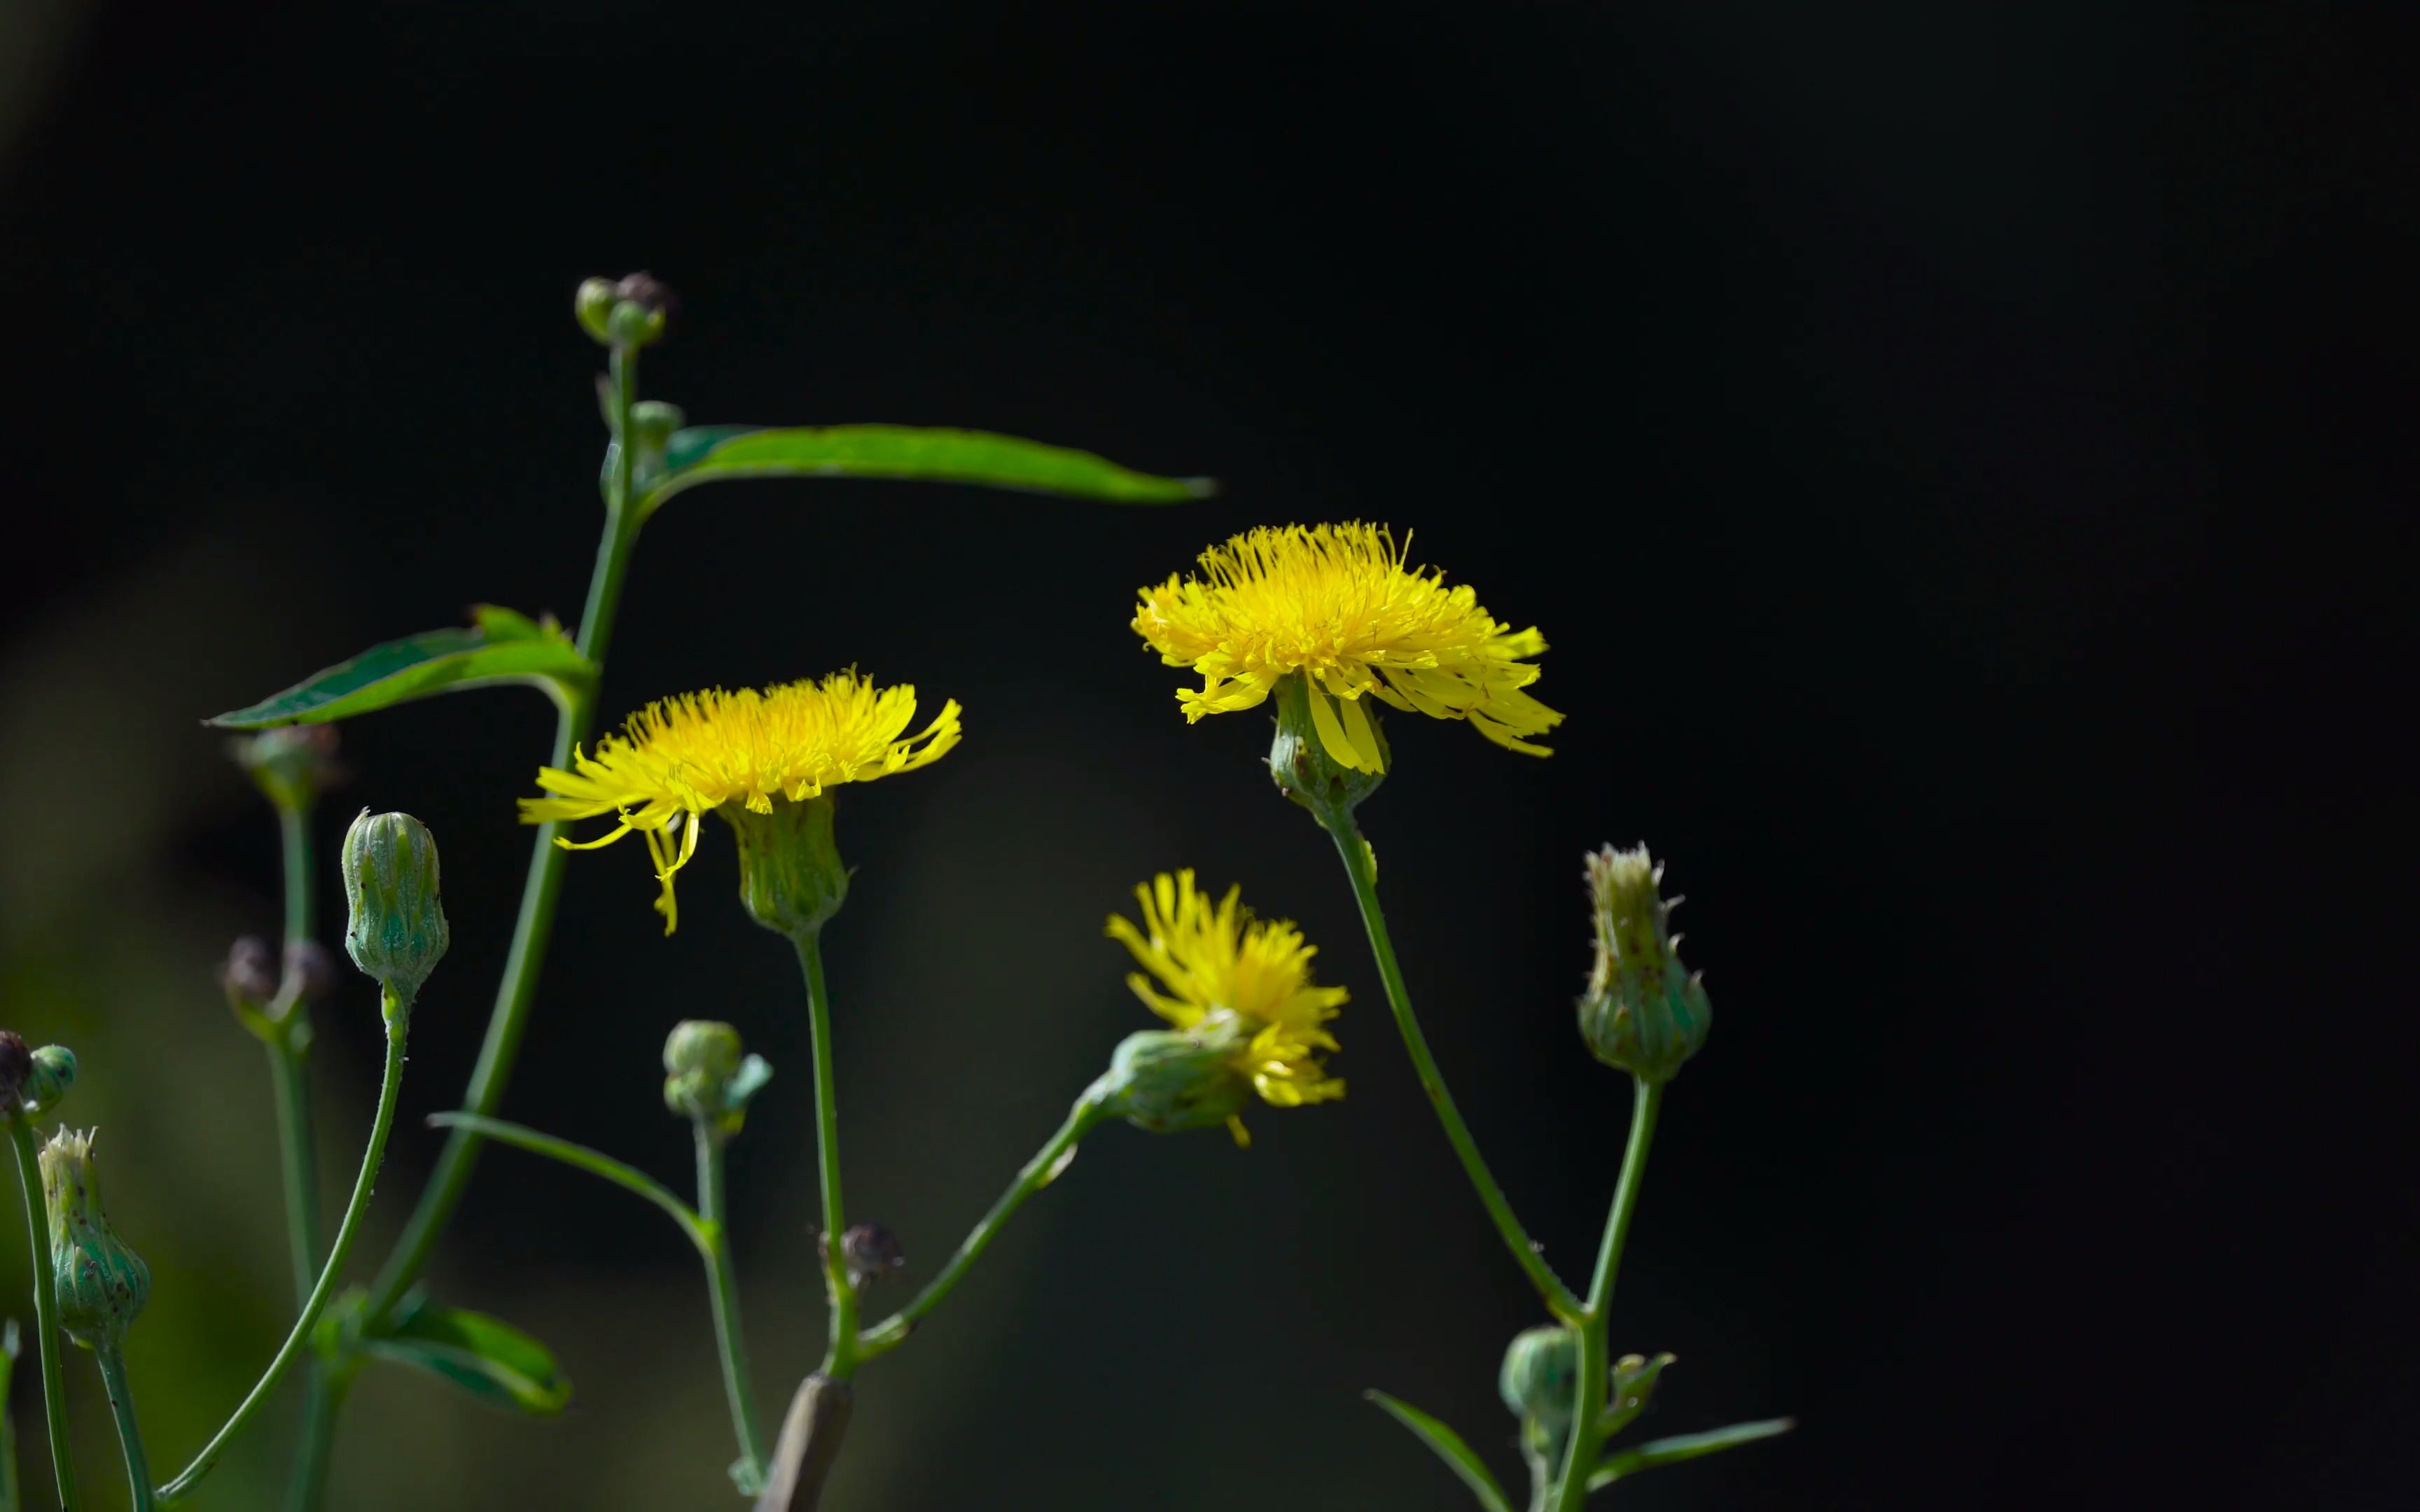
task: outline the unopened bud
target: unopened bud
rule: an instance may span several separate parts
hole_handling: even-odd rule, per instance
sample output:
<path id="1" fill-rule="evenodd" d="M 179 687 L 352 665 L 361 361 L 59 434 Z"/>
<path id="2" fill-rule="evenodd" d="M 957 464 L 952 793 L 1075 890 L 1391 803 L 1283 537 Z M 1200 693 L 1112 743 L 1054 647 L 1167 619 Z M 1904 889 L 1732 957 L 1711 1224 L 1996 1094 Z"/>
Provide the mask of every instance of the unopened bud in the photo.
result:
<path id="1" fill-rule="evenodd" d="M 1338 701 L 1311 689 L 1303 672 L 1282 677 L 1276 690 L 1277 727 L 1267 762 L 1274 782 L 1289 799 L 1310 810 L 1325 825 L 1350 814 L 1384 779 L 1388 749 L 1379 721 L 1375 699 L 1363 697 L 1357 710 L 1344 711 Z M 1331 751 L 1329 736 L 1324 736 L 1313 698 L 1323 700 L 1325 712 L 1339 724 L 1332 737 L 1351 749 L 1356 744 L 1342 732 L 1343 718 L 1364 719 L 1378 757 L 1375 770 L 1345 764 Z"/>
<path id="2" fill-rule="evenodd" d="M 257 936 L 244 935 L 234 941 L 221 968 L 220 980 L 232 1006 L 258 1010 L 277 996 L 279 984 L 275 959 L 268 943 Z"/>
<path id="3" fill-rule="evenodd" d="M 147 1304 L 152 1280 L 147 1264 L 115 1233 L 101 1207 L 91 1134 L 62 1129 L 39 1152 L 60 1326 L 78 1343 L 95 1349 L 116 1347 Z"/>
<path id="4" fill-rule="evenodd" d="M 903 1268 L 907 1260 L 899 1240 L 888 1227 L 877 1223 L 862 1223 L 851 1226 L 843 1236 L 842 1257 L 854 1288 L 861 1288 Z"/>
<path id="5" fill-rule="evenodd" d="M 1187 1030 L 1144 1030 L 1129 1035 L 1116 1046 L 1109 1070 L 1094 1088 L 1106 1111 L 1156 1134 L 1227 1125 L 1232 1128 L 1253 1096 L 1250 1083 L 1234 1063 L 1243 1035 L 1233 1014 L 1220 1013 Z"/>
<path id="6" fill-rule="evenodd" d="M 609 335 L 614 344 L 644 347 L 660 338 L 676 301 L 670 287 L 645 271 L 627 275 L 615 287 L 616 301 L 607 318 Z"/>
<path id="7" fill-rule="evenodd" d="M 1577 1332 L 1562 1324 L 1534 1326 L 1516 1335 L 1508 1348 L 1499 1371 L 1499 1394 L 1508 1410 L 1517 1416 L 1559 1429 L 1569 1425 L 1576 1404 L 1580 1342 Z"/>
<path id="8" fill-rule="evenodd" d="M 439 856 L 432 835 L 416 818 L 398 812 L 373 814 L 365 808 L 348 830 L 340 860 L 349 913 L 345 944 L 357 967 L 381 983 L 396 1007 L 407 1009 L 449 947 L 450 933 L 441 902 Z"/>
<path id="9" fill-rule="evenodd" d="M 769 813 L 757 814 L 737 802 L 715 810 L 730 823 L 737 838 L 741 899 L 750 916 L 766 928 L 793 939 L 814 931 L 837 913 L 845 898 L 849 874 L 837 854 L 833 832 L 833 798 L 827 793 L 797 801 L 775 802 Z"/>
<path id="10" fill-rule="evenodd" d="M 27 1113 L 54 1114 L 75 1082 L 79 1064 L 74 1053 L 64 1045 L 52 1044 L 33 1051 L 31 1070 L 24 1080 L 20 1097 L 22 1105 Z"/>
<path id="11" fill-rule="evenodd" d="M 1653 1085 L 1669 1081 L 1705 1041 L 1711 1021 L 1711 1004 L 1699 977 L 1683 968 L 1668 924 L 1671 905 L 1660 899 L 1661 867 L 1652 862 L 1645 847 L 1621 852 L 1607 846 L 1587 857 L 1587 878 L 1594 907 L 1595 956 L 1586 992 L 1577 1004 L 1581 1034 L 1596 1057 Z"/>
<path id="12" fill-rule="evenodd" d="M 575 316 L 582 327 L 599 344 L 610 344 L 609 319 L 617 299 L 613 281 L 593 277 L 583 281 L 575 293 Z"/>
<path id="13" fill-rule="evenodd" d="M 665 1103 L 670 1111 L 709 1123 L 723 1139 L 740 1133 L 749 1102 L 771 1079 L 773 1070 L 761 1057 L 744 1053 L 740 1037 L 734 1026 L 718 1021 L 681 1021 L 669 1035 L 663 1051 Z"/>
<path id="14" fill-rule="evenodd" d="M 14 1113 L 34 1069 L 34 1054 L 26 1041 L 13 1030 L 0 1030 L 0 1114 Z"/>
<path id="15" fill-rule="evenodd" d="M 271 729 L 231 742 L 231 752 L 278 810 L 298 812 L 309 810 L 337 774 L 333 758 L 340 737 L 333 725 L 296 725 Z"/>

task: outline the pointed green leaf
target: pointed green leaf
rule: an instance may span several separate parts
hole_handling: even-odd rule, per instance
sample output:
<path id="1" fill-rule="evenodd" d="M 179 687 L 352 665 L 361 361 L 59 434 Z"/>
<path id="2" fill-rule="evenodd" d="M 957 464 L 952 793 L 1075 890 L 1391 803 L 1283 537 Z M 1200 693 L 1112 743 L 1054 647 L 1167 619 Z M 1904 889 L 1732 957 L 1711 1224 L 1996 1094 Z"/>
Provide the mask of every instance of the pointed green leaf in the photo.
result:
<path id="1" fill-rule="evenodd" d="M 822 427 L 758 429 L 726 426 L 690 428 L 675 433 L 666 450 L 664 471 L 642 502 L 643 518 L 676 493 L 699 484 L 724 479 L 839 476 L 953 482 L 1137 504 L 1171 503 L 1206 496 L 1216 490 L 1209 479 L 1159 477 L 1132 471 L 1094 454 L 987 432 L 881 424 L 855 424 Z"/>
<path id="2" fill-rule="evenodd" d="M 391 1334 L 364 1339 L 363 1347 L 373 1354 L 429 1371 L 491 1404 L 539 1415 L 556 1415 L 568 1402 L 572 1389 L 549 1350 L 530 1335 L 492 1317 L 463 1309 L 425 1306 L 396 1324 Z"/>
<path id="3" fill-rule="evenodd" d="M 597 670 L 552 621 L 536 622 L 509 609 L 483 605 L 474 609 L 475 626 L 435 630 L 382 643 L 257 703 L 210 718 L 205 723 L 222 729 L 253 730 L 286 724 L 331 722 L 438 693 L 504 684 L 535 685 L 561 702 L 596 678 Z"/>
<path id="4" fill-rule="evenodd" d="M 1706 1432 L 1655 1440 L 1606 1457 L 1590 1478 L 1588 1486 L 1592 1492 L 1638 1471 L 1691 1459 L 1787 1432 L 1796 1426 L 1792 1418 L 1746 1422 Z"/>
<path id="5" fill-rule="evenodd" d="M 1487 1512 L 1510 1512 L 1510 1502 L 1486 1467 L 1455 1431 L 1435 1418 L 1383 1392 L 1369 1390 L 1364 1393 L 1366 1398 L 1377 1405 L 1419 1438 L 1468 1487 Z"/>

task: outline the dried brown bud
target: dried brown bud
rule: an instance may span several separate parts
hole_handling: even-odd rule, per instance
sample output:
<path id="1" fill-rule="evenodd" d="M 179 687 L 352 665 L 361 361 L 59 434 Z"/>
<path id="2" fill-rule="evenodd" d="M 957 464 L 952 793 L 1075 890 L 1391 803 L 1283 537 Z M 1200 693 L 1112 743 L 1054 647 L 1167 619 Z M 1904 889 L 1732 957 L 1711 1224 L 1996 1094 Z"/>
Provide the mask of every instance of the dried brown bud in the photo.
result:
<path id="1" fill-rule="evenodd" d="M 26 1041 L 14 1031 L 0 1030 L 0 1113 L 15 1112 L 26 1081 L 34 1070 L 33 1053 Z"/>
<path id="2" fill-rule="evenodd" d="M 310 1004 L 324 1000 L 337 978 L 334 953 L 316 941 L 298 940 L 287 943 L 284 954 L 282 990 L 298 1003 Z"/>
<path id="3" fill-rule="evenodd" d="M 257 936 L 244 935 L 234 942 L 221 969 L 221 981 L 229 997 L 238 1006 L 260 1008 L 277 996 L 279 983 L 275 959 L 268 943 Z"/>
<path id="4" fill-rule="evenodd" d="M 904 1267 L 907 1258 L 895 1234 L 885 1226 L 877 1223 L 861 1223 L 849 1227 L 842 1239 L 842 1257 L 848 1270 L 852 1286 L 860 1288 Z"/>

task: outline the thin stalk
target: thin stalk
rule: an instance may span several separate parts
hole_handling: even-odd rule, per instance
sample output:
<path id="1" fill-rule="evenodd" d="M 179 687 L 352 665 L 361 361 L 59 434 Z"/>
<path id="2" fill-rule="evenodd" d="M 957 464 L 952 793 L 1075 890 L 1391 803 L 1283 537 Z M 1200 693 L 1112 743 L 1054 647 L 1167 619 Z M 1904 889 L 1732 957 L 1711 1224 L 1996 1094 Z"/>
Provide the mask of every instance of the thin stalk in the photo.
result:
<path id="1" fill-rule="evenodd" d="M 31 1242 L 36 1326 L 40 1359 L 46 1422 L 61 1512 L 75 1512 L 79 1499 L 65 1405 L 65 1391 L 54 1278 L 47 1238 L 48 1225 L 32 1126 L 22 1114 L 5 1115 L 15 1154 Z"/>
<path id="2" fill-rule="evenodd" d="M 551 821 L 537 826 L 520 908 L 488 1029 L 462 1103 L 465 1112 L 491 1117 L 500 1106 L 514 1067 L 547 953 L 567 853 L 555 843 L 563 826 Z M 482 1137 L 471 1129 L 456 1129 L 441 1152 L 427 1186 L 372 1288 L 366 1315 L 373 1324 L 388 1316 L 422 1273 L 470 1182 Z M 577 650 L 602 669 L 639 521 L 632 508 L 636 448 L 627 442 L 618 445 L 607 489 L 606 521 L 576 642 Z M 575 689 L 561 710 L 550 765 L 568 767 L 575 744 L 586 737 L 595 715 L 596 690 L 593 684 Z M 617 438 L 633 436 L 629 415 L 637 392 L 636 350 L 616 347 L 611 358 L 611 383 Z"/>
<path id="3" fill-rule="evenodd" d="M 288 1004 L 284 1032 L 267 1040 L 276 1111 L 290 1258 L 297 1309 L 306 1305 L 319 1270 L 318 1240 L 321 1218 L 317 1171 L 316 1142 L 306 1067 L 308 1005 L 297 995 Z M 289 952 L 316 936 L 316 885 L 309 808 L 280 803 L 277 810 L 282 841 L 285 945 Z M 334 1426 L 333 1403 L 322 1362 L 312 1361 L 287 1502 L 291 1512 L 314 1512 L 318 1504 Z"/>
<path id="4" fill-rule="evenodd" d="M 334 1289 L 363 1223 L 392 1128 L 403 1072 L 410 1009 L 390 992 L 383 995 L 388 1041 L 380 1101 L 357 1180 L 322 1271 L 290 1333 L 250 1393 L 183 1472 L 159 1489 L 162 1503 L 178 1502 L 209 1473 L 227 1446 L 268 1400 L 290 1365 L 300 1355 Z"/>
<path id="5" fill-rule="evenodd" d="M 1558 1319 L 1575 1323 L 1581 1316 L 1581 1302 L 1544 1260 L 1497 1183 L 1446 1086 L 1415 1015 L 1376 894 L 1374 872 L 1368 846 L 1349 818 L 1342 816 L 1326 822 L 1349 876 L 1393 1015 L 1419 1082 L 1467 1178 L 1512 1255 Z"/>
<path id="6" fill-rule="evenodd" d="M 848 1381 L 858 1363 L 858 1299 L 843 1255 L 843 1238 L 846 1230 L 838 1147 L 837 1114 L 829 1002 L 817 930 L 808 929 L 794 937 L 809 997 L 813 1054 L 817 1151 L 822 1202 L 824 1267 L 831 1303 L 829 1350 L 820 1372 L 836 1381 Z"/>
<path id="7" fill-rule="evenodd" d="M 278 1035 L 268 1042 L 268 1053 L 275 1098 L 282 1175 L 297 1307 L 306 1303 L 319 1269 L 317 1249 L 318 1210 L 307 1080 L 302 1057 L 287 1035 Z"/>
<path id="8" fill-rule="evenodd" d="M 137 1422 L 121 1345 L 113 1342 L 97 1350 L 98 1360 L 124 1455 L 133 1512 L 151 1512 L 158 1505 L 152 1487 L 149 1467 Z"/>
<path id="9" fill-rule="evenodd" d="M 1608 1313 L 1621 1259 L 1637 1203 L 1649 1151 L 1661 1105 L 1664 1085 L 1635 1078 L 1635 1104 L 1626 1148 L 1591 1282 L 1585 1313 L 1580 1322 L 1579 1393 L 1570 1440 L 1553 1495 L 1545 1504 L 1548 1512 L 1581 1512 L 1604 1440 L 1602 1419 L 1605 1412 L 1610 1364 L 1607 1346 Z"/>
<path id="10" fill-rule="evenodd" d="M 294 1468 L 290 1475 L 286 1504 L 289 1512 L 316 1512 L 324 1499 L 333 1455 L 334 1432 L 345 1396 L 334 1381 L 324 1362 L 315 1361 L 307 1381 L 304 1407 Z"/>
<path id="11" fill-rule="evenodd" d="M 707 1119 L 694 1119 L 699 1214 L 712 1238 L 707 1261 L 709 1293 L 724 1383 L 741 1456 L 752 1472 L 752 1484 L 761 1487 L 768 1466 L 745 1349 L 737 1287 L 727 1227 L 724 1171 L 725 1140 Z"/>
<path id="12" fill-rule="evenodd" d="M 860 1363 L 876 1358 L 903 1342 L 915 1326 L 946 1298 L 1016 1211 L 1033 1195 L 1053 1179 L 1084 1136 L 1107 1113 L 1097 1094 L 1087 1092 L 1074 1106 L 1063 1126 L 1028 1162 L 981 1221 L 971 1229 L 948 1263 L 911 1302 L 877 1325 L 864 1331 L 860 1337 Z"/>

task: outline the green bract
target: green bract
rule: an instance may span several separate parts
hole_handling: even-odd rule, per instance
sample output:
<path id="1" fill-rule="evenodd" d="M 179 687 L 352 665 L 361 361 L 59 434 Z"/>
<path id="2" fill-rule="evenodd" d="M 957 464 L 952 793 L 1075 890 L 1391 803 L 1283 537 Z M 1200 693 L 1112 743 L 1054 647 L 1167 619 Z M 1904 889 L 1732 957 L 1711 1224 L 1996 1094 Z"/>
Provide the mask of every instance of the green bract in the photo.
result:
<path id="1" fill-rule="evenodd" d="M 94 1350 L 113 1350 L 147 1304 L 152 1276 L 147 1263 L 119 1239 L 101 1210 L 90 1133 L 63 1129 L 40 1149 L 39 1160 L 60 1326 L 78 1343 Z"/>
<path id="2" fill-rule="evenodd" d="M 346 945 L 358 968 L 380 981 L 395 1001 L 408 1008 L 450 945 L 450 933 L 440 897 L 440 866 L 436 845 L 426 826 L 411 815 L 396 812 L 375 814 L 365 808 L 348 831 L 342 852 L 342 872 L 349 910 Z"/>
<path id="3" fill-rule="evenodd" d="M 1699 977 L 1683 968 L 1668 926 L 1669 905 L 1659 898 L 1661 869 L 1642 847 L 1621 852 L 1608 846 L 1589 856 L 1587 873 L 1594 906 L 1595 957 L 1587 989 L 1577 1007 L 1582 1037 L 1598 1058 L 1651 1083 L 1668 1082 L 1704 1042 L 1711 1022 L 1711 1005 Z"/>

